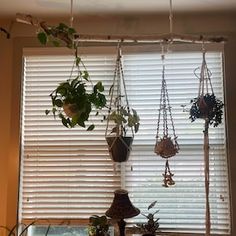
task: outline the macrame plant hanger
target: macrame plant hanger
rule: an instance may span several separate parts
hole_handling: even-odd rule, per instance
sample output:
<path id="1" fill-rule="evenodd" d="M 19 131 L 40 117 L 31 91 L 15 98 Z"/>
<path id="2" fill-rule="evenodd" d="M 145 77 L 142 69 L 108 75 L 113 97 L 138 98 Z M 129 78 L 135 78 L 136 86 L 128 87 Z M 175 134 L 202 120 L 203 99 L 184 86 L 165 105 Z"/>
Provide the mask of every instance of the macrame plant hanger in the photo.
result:
<path id="1" fill-rule="evenodd" d="M 124 111 L 124 107 L 128 108 L 127 109 L 127 113 L 131 113 L 126 89 L 122 62 L 121 43 L 119 41 L 117 48 L 117 56 L 115 69 L 112 84 L 109 92 L 110 100 L 108 111 L 107 122 L 105 134 L 106 139 L 109 145 L 108 144 L 109 153 L 112 159 L 116 162 L 122 162 L 127 161 L 131 150 L 131 146 L 134 136 L 134 131 L 133 127 L 130 127 L 130 139 L 124 138 L 124 137 L 128 131 L 124 128 L 122 122 L 120 124 L 116 124 L 110 131 L 111 126 L 112 126 L 110 117 L 114 111 L 118 114 L 120 114 Z M 121 147 L 124 146 L 124 149 Z M 112 135 L 112 139 L 110 139 L 111 137 Z M 117 160 L 120 159 L 122 160 Z"/>
<path id="2" fill-rule="evenodd" d="M 159 155 L 166 160 L 165 165 L 165 170 L 163 174 L 163 186 L 166 187 L 176 184 L 173 178 L 174 174 L 171 172 L 169 164 L 169 158 L 176 155 L 178 153 L 179 147 L 175 130 L 171 109 L 165 76 L 165 46 L 161 42 L 162 56 L 161 54 L 162 66 L 162 79 L 161 88 L 160 101 L 158 117 L 157 125 L 156 142 L 154 152 Z M 169 45 L 173 43 L 173 17 L 172 0 L 169 0 L 169 30 L 170 38 L 167 42 L 166 51 L 167 52 L 169 48 Z M 160 134 L 160 123 L 162 119 L 163 127 L 162 134 Z M 172 138 L 169 133 L 169 129 L 170 125 L 172 130 Z M 169 121 L 168 119 L 169 116 Z"/>
<path id="3" fill-rule="evenodd" d="M 211 224 L 210 217 L 210 213 L 209 194 L 209 181 L 210 183 L 209 176 L 209 132 L 208 134 L 209 126 L 208 111 L 208 107 L 205 101 L 204 97 L 205 95 L 214 94 L 212 85 L 211 80 L 211 73 L 207 66 L 206 60 L 205 55 L 206 57 L 206 50 L 205 52 L 204 41 L 202 44 L 202 62 L 199 81 L 199 89 L 198 94 L 199 102 L 198 106 L 201 113 L 202 118 L 205 120 L 204 131 L 203 130 L 204 136 L 204 147 L 203 145 L 204 153 L 204 168 L 205 190 L 205 235 L 208 236 L 210 235 Z M 196 73 L 194 74 L 198 77 Z"/>
<path id="4" fill-rule="evenodd" d="M 176 155 L 178 153 L 179 147 L 178 143 L 177 142 L 177 138 L 174 125 L 171 109 L 168 92 L 167 88 L 167 84 L 165 78 L 165 60 L 164 47 L 162 44 L 162 53 L 161 57 L 162 61 L 162 79 L 161 88 L 160 101 L 158 117 L 157 125 L 157 129 L 155 151 L 156 154 L 161 156 L 162 158 L 166 159 L 165 166 L 165 170 L 163 174 L 164 179 L 163 180 L 163 186 L 166 187 L 176 184 L 175 183 L 172 177 L 175 175 L 171 172 L 169 164 L 169 158 Z M 162 120 L 163 126 L 162 132 L 161 134 L 160 128 L 160 124 Z M 170 126 L 172 130 L 172 137 L 169 131 Z"/>
<path id="5" fill-rule="evenodd" d="M 203 132 L 204 134 L 204 167 L 205 187 L 206 208 L 205 217 L 205 224 L 206 236 L 209 236 L 210 234 L 211 225 L 210 214 L 209 194 L 209 144 L 209 132 L 208 134 L 209 126 L 209 122 L 208 118 L 205 118 L 205 127 Z M 204 96 L 204 87 L 206 87 L 206 91 L 208 95 L 209 91 L 209 89 L 211 90 L 212 94 L 214 94 L 210 77 L 210 71 L 208 70 L 205 58 L 205 50 L 203 47 L 203 60 L 202 64 L 201 73 L 200 83 L 199 90 L 201 90 L 201 96 Z M 206 104 L 202 103 L 203 107 Z M 204 103 L 204 98 L 202 100 Z"/>

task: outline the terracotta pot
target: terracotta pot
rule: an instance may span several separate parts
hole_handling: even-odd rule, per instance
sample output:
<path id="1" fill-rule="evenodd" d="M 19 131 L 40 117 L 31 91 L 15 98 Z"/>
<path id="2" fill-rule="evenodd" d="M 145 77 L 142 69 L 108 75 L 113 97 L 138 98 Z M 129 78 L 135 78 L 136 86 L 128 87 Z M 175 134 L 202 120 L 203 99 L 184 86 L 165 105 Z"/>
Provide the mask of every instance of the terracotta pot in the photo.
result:
<path id="1" fill-rule="evenodd" d="M 160 140 L 162 141 L 157 142 L 155 146 L 155 150 L 154 148 L 155 153 L 159 155 L 164 158 L 168 158 L 173 156 L 177 154 L 178 152 L 178 150 L 174 144 L 170 137 L 164 137 L 164 138 Z"/>
<path id="2" fill-rule="evenodd" d="M 200 118 L 203 118 L 208 117 L 210 110 L 211 110 L 209 106 L 206 102 L 204 97 L 200 97 L 197 103 L 197 104 L 199 108 L 200 114 Z"/>
<path id="3" fill-rule="evenodd" d="M 108 144 L 110 156 L 113 161 L 116 162 L 124 162 L 128 160 L 130 154 L 131 146 L 133 141 L 133 137 L 113 136 L 115 137 L 110 136 L 112 137 L 106 137 L 106 140 Z"/>
<path id="4" fill-rule="evenodd" d="M 66 115 L 71 118 L 77 114 L 78 110 L 78 108 L 76 104 L 64 104 L 63 107 L 63 109 Z"/>

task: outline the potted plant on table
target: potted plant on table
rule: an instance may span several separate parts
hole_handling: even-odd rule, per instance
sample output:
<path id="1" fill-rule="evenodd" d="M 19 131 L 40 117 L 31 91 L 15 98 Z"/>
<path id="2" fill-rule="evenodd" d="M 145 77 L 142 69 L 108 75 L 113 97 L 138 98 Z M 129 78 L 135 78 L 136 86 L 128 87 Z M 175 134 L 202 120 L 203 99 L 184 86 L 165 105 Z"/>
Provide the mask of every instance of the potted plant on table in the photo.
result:
<path id="1" fill-rule="evenodd" d="M 72 128 L 76 126 L 86 127 L 85 122 L 89 120 L 90 113 L 95 108 L 97 116 L 101 109 L 105 107 L 106 103 L 106 99 L 104 93 L 103 95 L 104 88 L 101 81 L 98 82 L 94 85 L 92 85 L 89 74 L 83 62 L 78 54 L 78 46 L 74 39 L 74 35 L 76 34 L 76 30 L 74 28 L 70 27 L 65 24 L 61 23 L 57 26 L 48 26 L 44 21 L 39 23 L 40 28 L 39 32 L 37 36 L 40 42 L 45 45 L 50 41 L 55 46 L 59 46 L 61 42 L 67 47 L 75 50 L 75 58 L 71 73 L 76 72 L 76 75 L 73 79 L 71 75 L 70 78 L 60 83 L 50 95 L 52 104 L 52 108 L 45 111 L 46 114 L 52 113 L 56 118 L 56 116 L 60 118 L 64 126 L 68 128 Z M 88 130 L 93 130 L 95 126 L 92 124 L 86 128 Z"/>
<path id="2" fill-rule="evenodd" d="M 154 236 L 159 230 L 159 222 L 158 224 L 159 218 L 155 219 L 155 214 L 160 211 L 158 210 L 157 210 L 153 212 L 150 212 L 146 215 L 142 213 L 141 214 L 146 217 L 147 221 L 146 223 L 142 223 L 136 224 L 136 226 L 139 230 L 140 229 L 144 236 Z M 156 205 L 157 201 L 153 201 L 148 207 L 148 211 L 154 207 Z"/>
<path id="3" fill-rule="evenodd" d="M 135 109 L 132 109 L 129 105 L 126 89 L 121 59 L 121 50 L 119 46 L 118 52 L 115 71 L 112 85 L 109 92 L 110 98 L 110 104 L 108 112 L 107 121 L 106 134 L 105 134 L 108 145 L 109 151 L 111 157 L 114 162 L 124 162 L 128 160 L 129 155 L 134 136 L 134 133 L 137 133 L 139 129 L 139 117 Z"/>
<path id="4" fill-rule="evenodd" d="M 110 227 L 109 221 L 105 215 L 100 216 L 96 215 L 94 215 L 90 217 L 89 220 L 88 232 L 89 236 L 109 236 L 109 225 Z"/>

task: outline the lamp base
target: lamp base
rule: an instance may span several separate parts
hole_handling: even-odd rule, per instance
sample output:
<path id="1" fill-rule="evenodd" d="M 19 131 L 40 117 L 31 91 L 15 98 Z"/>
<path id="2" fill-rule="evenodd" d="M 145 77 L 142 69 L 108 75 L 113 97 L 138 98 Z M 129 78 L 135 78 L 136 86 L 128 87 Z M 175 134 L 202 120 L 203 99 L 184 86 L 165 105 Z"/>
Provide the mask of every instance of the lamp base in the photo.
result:
<path id="1" fill-rule="evenodd" d="M 119 219 L 117 223 L 119 227 L 119 230 L 120 236 L 125 236 L 125 231 L 126 221 L 125 223 L 124 219 L 120 219 L 120 221 Z"/>

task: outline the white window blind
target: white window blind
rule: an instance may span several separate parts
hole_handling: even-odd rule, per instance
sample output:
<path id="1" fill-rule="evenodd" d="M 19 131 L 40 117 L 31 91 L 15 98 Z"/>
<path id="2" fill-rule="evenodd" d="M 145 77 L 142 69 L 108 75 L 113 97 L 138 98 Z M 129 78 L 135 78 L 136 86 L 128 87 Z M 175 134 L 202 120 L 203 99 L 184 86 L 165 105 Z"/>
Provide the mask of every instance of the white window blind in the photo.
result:
<path id="1" fill-rule="evenodd" d="M 107 154 L 107 149 L 104 137 L 104 123 L 100 122 L 103 117 L 94 116 L 93 122 L 96 126 L 95 131 L 89 132 L 82 128 L 68 129 L 63 127 L 59 119 L 55 120 L 52 115 L 46 116 L 44 110 L 51 107 L 51 101 L 49 95 L 59 83 L 69 78 L 73 62 L 73 56 L 30 56 L 24 58 L 24 82 L 22 116 L 22 154 L 21 197 L 21 219 L 74 218 L 72 219 L 87 218 L 93 214 L 103 214 L 108 207 L 113 197 L 113 191 L 120 187 L 120 179 L 119 172 L 114 172 L 112 162 Z M 114 56 L 103 56 L 95 55 L 86 57 L 84 61 L 94 82 L 97 80 L 103 80 L 107 92 L 113 74 L 113 70 L 115 63 Z"/>
<path id="2" fill-rule="evenodd" d="M 180 147 L 179 153 L 170 159 L 170 166 L 174 174 L 175 186 L 167 188 L 162 187 L 162 174 L 164 170 L 165 160 L 155 154 L 154 150 L 161 83 L 161 57 L 159 52 L 154 50 L 147 50 L 143 49 L 124 50 L 124 71 L 128 96 L 130 105 L 137 110 L 140 116 L 140 129 L 134 140 L 130 159 L 121 170 L 114 171 L 112 162 L 109 157 L 104 135 L 105 131 L 105 123 L 100 122 L 101 117 L 93 118 L 96 122 L 96 129 L 90 133 L 79 128 L 68 130 L 61 125 L 59 120 L 55 121 L 51 116 L 46 116 L 43 111 L 51 106 L 49 95 L 58 83 L 69 77 L 73 60 L 71 56 L 56 55 L 48 56 L 24 56 L 24 79 L 22 101 L 22 156 L 20 200 L 20 219 L 51 218 L 73 218 L 78 219 L 87 218 L 93 214 L 103 214 L 109 207 L 113 198 L 113 190 L 122 187 L 126 188 L 133 203 L 145 214 L 148 205 L 157 199 L 158 216 L 161 229 L 169 231 L 204 233 L 205 219 L 204 162 L 203 157 L 203 121 L 199 120 L 191 123 L 188 112 L 183 112 L 182 104 L 187 110 L 190 106 L 190 100 L 197 96 L 198 86 L 198 80 L 193 73 L 194 69 L 201 65 L 202 52 L 190 51 L 180 52 L 174 51 L 166 56 L 166 78 L 175 127 Z M 210 128 L 210 198 L 212 233 L 230 233 L 230 219 L 228 175 L 225 140 L 225 126 L 224 122 L 218 128 Z M 83 57 L 84 62 L 94 83 L 100 79 L 104 82 L 107 94 L 112 81 L 116 54 L 100 54 L 95 49 L 94 54 L 89 54 Z M 212 84 L 217 97 L 223 99 L 223 85 L 222 52 L 207 52 L 207 62 L 212 74 Z M 133 223 L 144 221 L 144 217 L 141 215 L 129 220 Z"/>

